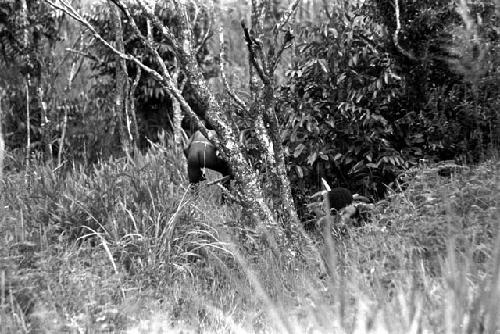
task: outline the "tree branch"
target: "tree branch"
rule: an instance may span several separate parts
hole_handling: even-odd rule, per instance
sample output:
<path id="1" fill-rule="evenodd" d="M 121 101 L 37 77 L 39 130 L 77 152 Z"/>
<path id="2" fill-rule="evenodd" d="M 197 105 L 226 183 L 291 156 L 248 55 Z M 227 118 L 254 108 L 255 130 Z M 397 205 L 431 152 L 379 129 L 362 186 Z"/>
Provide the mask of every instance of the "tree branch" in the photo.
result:
<path id="1" fill-rule="evenodd" d="M 300 0 L 295 0 L 295 1 L 291 3 L 282 17 L 276 28 L 276 31 L 280 31 L 284 26 L 290 19 L 295 12 Z"/>
<path id="2" fill-rule="evenodd" d="M 251 62 L 254 68 L 256 69 L 257 73 L 265 85 L 270 83 L 268 76 L 264 71 L 263 68 L 259 65 L 256 59 L 255 49 L 254 47 L 255 41 L 253 41 L 248 30 L 244 21 L 241 21 L 241 25 L 244 31 L 245 39 L 247 46 Z"/>
<path id="3" fill-rule="evenodd" d="M 417 58 L 413 53 L 406 50 L 399 44 L 399 35 L 401 28 L 400 17 L 400 13 L 399 0 L 394 0 L 395 7 L 395 11 L 396 27 L 393 38 L 393 40 L 397 49 L 404 55 L 411 59 L 412 60 L 422 60 Z"/>

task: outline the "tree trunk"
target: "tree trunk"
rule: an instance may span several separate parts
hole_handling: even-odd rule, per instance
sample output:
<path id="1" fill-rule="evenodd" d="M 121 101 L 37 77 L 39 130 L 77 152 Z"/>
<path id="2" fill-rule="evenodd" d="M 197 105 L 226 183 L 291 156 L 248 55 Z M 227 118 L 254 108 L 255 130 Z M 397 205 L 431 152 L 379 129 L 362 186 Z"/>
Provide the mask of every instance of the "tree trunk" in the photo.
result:
<path id="1" fill-rule="evenodd" d="M 181 126 L 182 118 L 182 112 L 180 104 L 178 100 L 171 94 L 169 94 L 172 102 L 172 123 L 174 140 L 176 149 L 182 148 L 183 139 Z M 180 70 L 178 67 L 178 63 L 175 59 L 175 67 L 174 71 L 175 71 L 172 75 L 173 82 L 174 82 L 181 93 L 183 90 L 183 84 L 179 82 L 179 78 Z"/>
<path id="2" fill-rule="evenodd" d="M 138 85 L 139 81 L 141 77 L 141 69 L 137 66 L 137 72 L 133 82 L 128 92 L 127 102 L 128 104 L 128 109 L 130 116 L 131 120 L 132 145 L 134 150 L 138 149 L 139 145 L 139 133 L 136 113 L 135 102 L 135 91 Z"/>
<path id="3" fill-rule="evenodd" d="M 53 155 L 52 148 L 48 131 L 49 131 L 48 126 L 49 122 L 47 110 L 47 104 L 42 100 L 44 99 L 43 90 L 40 85 L 37 89 L 37 98 L 40 110 L 41 110 L 41 117 L 40 124 L 41 138 L 42 146 L 44 149 L 45 159 L 52 159 Z"/>
<path id="4" fill-rule="evenodd" d="M 3 87 L 0 87 L 0 199 L 4 200 L 3 199 L 3 165 L 5 153 L 5 144 L 3 138 L 3 113 L 2 104 L 5 93 Z M 4 204 L 3 206 L 3 201 L 0 200 L 0 210 L 3 210 Z"/>
<path id="5" fill-rule="evenodd" d="M 22 65 L 26 70 L 25 84 L 26 98 L 26 138 L 25 177 L 25 182 L 29 188 L 29 173 L 31 140 L 30 131 L 30 98 L 29 94 L 30 88 L 30 74 L 28 49 L 29 43 L 28 18 L 28 8 L 26 0 L 20 0 L 20 4 L 19 23 L 21 33 L 20 39 L 23 50 L 23 61 Z"/>
<path id="6" fill-rule="evenodd" d="M 64 143 L 66 134 L 67 124 L 67 112 L 68 108 L 66 105 L 64 108 L 64 112 L 62 130 L 61 137 L 59 138 L 59 142 L 58 161 L 58 165 L 61 165 L 62 161 L 64 147 Z"/>
<path id="7" fill-rule="evenodd" d="M 116 64 L 116 75 L 115 98 L 115 114 L 120 137 L 120 142 L 125 153 L 129 156 L 129 151 L 131 132 L 126 133 L 123 118 L 126 105 L 125 99 L 126 95 L 126 90 L 128 78 L 126 63 L 124 59 L 117 55 L 115 58 Z M 110 11 L 114 29 L 116 49 L 121 52 L 124 53 L 123 31 L 119 8 L 110 3 Z M 131 129 L 128 125 L 126 129 Z"/>
<path id="8" fill-rule="evenodd" d="M 259 115 L 267 126 L 256 126 L 258 140 L 261 149 L 266 155 L 266 159 L 271 168 L 271 173 L 269 173 L 270 182 L 276 186 L 276 192 L 272 192 L 273 200 L 273 208 L 275 212 L 279 212 L 283 214 L 283 223 L 289 237 L 299 230 L 299 220 L 296 211 L 291 192 L 291 188 L 287 173 L 283 148 L 281 141 L 280 129 L 275 111 L 274 94 L 275 85 L 274 78 L 275 62 L 279 61 L 279 56 L 286 46 L 285 44 L 279 45 L 279 29 L 273 32 L 272 38 L 273 42 L 269 44 L 266 55 L 262 49 L 262 45 L 256 45 L 255 40 L 245 30 L 245 37 L 249 50 L 251 66 L 258 68 L 258 72 L 262 81 L 261 85 L 251 87 L 259 90 L 259 94 L 252 94 L 252 96 L 257 96 L 253 100 L 255 114 Z M 263 23 L 266 18 L 274 19 L 274 17 L 266 17 L 261 10 L 257 10 L 257 5 L 255 1 L 252 1 L 252 24 L 253 30 L 257 33 L 262 32 L 262 27 L 267 26 Z M 278 24 L 282 26 L 284 21 Z M 291 6 L 289 10 L 294 9 Z M 274 25 L 274 23 L 266 25 Z M 261 37 L 262 40 L 266 39 Z"/>

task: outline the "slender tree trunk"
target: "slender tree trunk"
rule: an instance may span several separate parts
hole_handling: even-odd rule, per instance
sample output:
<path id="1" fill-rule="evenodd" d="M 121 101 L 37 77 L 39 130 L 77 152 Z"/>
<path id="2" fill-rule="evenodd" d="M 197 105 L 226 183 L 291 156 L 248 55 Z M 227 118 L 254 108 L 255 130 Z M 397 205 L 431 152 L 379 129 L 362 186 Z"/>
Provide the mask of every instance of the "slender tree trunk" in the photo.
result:
<path id="1" fill-rule="evenodd" d="M 47 104 L 43 100 L 44 97 L 42 87 L 37 87 L 37 97 L 39 105 L 41 112 L 41 124 L 40 122 L 41 139 L 44 150 L 45 158 L 48 159 L 52 159 L 53 155 L 52 148 L 50 141 L 50 137 L 48 131 L 49 131 L 48 126 L 49 122 L 47 110 Z"/>
<path id="2" fill-rule="evenodd" d="M 174 139 L 176 150 L 182 148 L 183 139 L 181 126 L 182 118 L 182 112 L 180 104 L 178 100 L 171 94 L 169 94 L 172 102 L 172 111 L 173 113 L 172 118 L 172 122 Z M 175 67 L 174 72 L 172 76 L 174 83 L 176 83 L 179 90 L 181 93 L 183 90 L 183 83 L 179 84 L 179 77 L 180 71 L 177 61 L 175 61 Z"/>
<path id="3" fill-rule="evenodd" d="M 3 137 L 3 110 L 2 106 L 3 100 L 5 96 L 5 91 L 2 86 L 1 88 L 0 86 L 0 210 L 3 210 L 4 205 L 3 204 L 3 165 L 5 153 L 5 145 Z"/>
<path id="4" fill-rule="evenodd" d="M 251 89 L 258 89 L 259 93 L 251 95 L 256 96 L 253 100 L 255 114 L 259 115 L 268 126 L 255 127 L 259 130 L 257 135 L 262 152 L 267 152 L 266 159 L 271 168 L 271 173 L 268 173 L 270 179 L 270 183 L 276 186 L 276 191 L 272 191 L 273 203 L 273 208 L 275 212 L 281 212 L 285 229 L 290 238 L 299 228 L 299 221 L 291 192 L 290 182 L 288 178 L 277 116 L 274 110 L 275 105 L 274 100 L 274 95 L 275 83 L 273 79 L 274 73 L 273 63 L 276 50 L 279 46 L 278 37 L 278 33 L 273 33 L 273 41 L 268 47 L 267 55 L 265 56 L 260 46 L 253 46 L 254 54 L 249 56 L 260 59 L 260 63 L 254 66 L 261 66 L 267 80 L 263 79 L 260 87 L 255 86 Z M 252 27 L 258 31 L 262 31 L 266 17 L 256 7 L 256 2 L 252 1 Z M 257 59 L 250 58 L 252 64 L 257 63 Z M 252 43 L 248 39 L 246 43 Z M 254 52 L 260 50 L 260 52 Z"/>
<path id="5" fill-rule="evenodd" d="M 30 125 L 30 97 L 29 93 L 31 84 L 30 75 L 29 58 L 28 51 L 29 42 L 28 19 L 28 8 L 26 0 L 20 0 L 19 24 L 22 28 L 21 29 L 21 44 L 23 48 L 23 61 L 22 66 L 26 68 L 25 88 L 26 94 L 26 129 L 27 133 L 26 142 L 25 173 L 25 184 L 29 187 L 30 150 L 31 146 Z"/>
<path id="6" fill-rule="evenodd" d="M 28 20 L 28 10 L 27 1 L 25 0 L 20 0 L 20 10 L 18 20 L 19 18 L 19 26 L 21 26 L 22 27 L 21 32 L 21 43 L 22 45 L 25 49 L 26 51 L 29 41 Z"/>
<path id="7" fill-rule="evenodd" d="M 59 142 L 58 161 L 58 165 L 61 165 L 62 161 L 64 147 L 64 143 L 66 134 L 67 124 L 67 112 L 68 108 L 66 105 L 64 108 L 64 112 L 62 130 L 61 137 L 59 138 Z"/>
<path id="8" fill-rule="evenodd" d="M 129 156 L 129 139 L 131 136 L 130 131 L 127 136 L 123 120 L 126 103 L 124 103 L 125 99 L 127 82 L 128 78 L 126 66 L 126 62 L 118 54 L 115 58 L 116 64 L 116 75 L 115 98 L 115 115 L 118 127 L 120 138 L 120 142 L 125 153 Z M 115 34 L 116 49 L 121 52 L 124 53 L 123 31 L 119 8 L 110 3 L 110 11 Z M 131 127 L 127 127 L 128 130 Z"/>
<path id="9" fill-rule="evenodd" d="M 127 102 L 131 120 L 131 124 L 132 142 L 133 140 L 132 146 L 134 150 L 138 149 L 139 145 L 139 132 L 136 113 L 135 102 L 135 91 L 138 85 L 139 81 L 141 77 L 141 71 L 140 67 L 137 67 L 137 72 L 133 82 L 129 89 L 128 94 Z"/>
<path id="10" fill-rule="evenodd" d="M 29 187 L 30 183 L 29 177 L 31 148 L 31 140 L 30 123 L 31 125 L 30 118 L 30 101 L 29 90 L 30 84 L 29 75 L 28 73 L 28 78 L 25 85 L 26 97 L 26 145 L 25 168 L 25 182 L 28 187 Z"/>

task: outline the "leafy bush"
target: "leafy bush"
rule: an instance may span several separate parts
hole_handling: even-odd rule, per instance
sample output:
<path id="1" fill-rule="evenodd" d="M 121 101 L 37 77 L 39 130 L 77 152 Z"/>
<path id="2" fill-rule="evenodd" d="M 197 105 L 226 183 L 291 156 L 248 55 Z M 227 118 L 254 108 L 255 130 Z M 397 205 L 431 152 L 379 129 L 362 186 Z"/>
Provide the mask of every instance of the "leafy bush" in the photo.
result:
<path id="1" fill-rule="evenodd" d="M 334 11 L 327 22 L 318 24 L 305 24 L 300 29 L 295 68 L 287 72 L 288 82 L 282 87 L 279 103 L 283 126 L 283 139 L 287 149 L 291 180 L 307 193 L 318 190 L 322 176 L 332 185 L 345 186 L 357 192 L 376 198 L 382 197 L 386 190 L 384 185 L 392 181 L 400 168 L 407 165 L 388 139 L 392 134 L 392 129 L 383 115 L 392 101 L 399 96 L 400 84 L 398 76 L 394 74 L 394 63 L 389 54 L 381 46 L 386 35 L 383 28 L 368 17 L 361 8 L 353 5 L 344 11 Z"/>

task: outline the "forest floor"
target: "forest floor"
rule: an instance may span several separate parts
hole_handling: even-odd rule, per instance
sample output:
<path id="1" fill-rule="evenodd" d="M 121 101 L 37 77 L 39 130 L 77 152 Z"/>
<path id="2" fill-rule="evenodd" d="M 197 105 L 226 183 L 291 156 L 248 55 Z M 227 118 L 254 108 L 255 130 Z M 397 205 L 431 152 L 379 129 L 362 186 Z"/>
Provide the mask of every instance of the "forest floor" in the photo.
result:
<path id="1" fill-rule="evenodd" d="M 278 257 L 255 241 L 242 223 L 245 219 L 237 205 L 218 204 L 220 194 L 217 188 L 202 189 L 195 199 L 180 184 L 186 184 L 175 159 L 152 153 L 133 167 L 121 160 L 104 162 L 90 172 L 74 167 L 64 173 L 45 166 L 34 166 L 28 183 L 24 174 L 6 173 L 0 214 L 0 333 L 104 333 L 115 332 L 138 333 L 470 333 L 498 333 L 500 329 L 500 239 L 498 235 L 500 216 L 500 162 L 489 161 L 443 178 L 432 166 L 409 171 L 402 182 L 403 191 L 393 192 L 370 212 L 362 224 L 352 222 L 334 231 L 335 274 L 327 275 L 315 256 L 323 247 L 318 232 L 308 232 L 316 247 L 309 255 L 293 257 L 287 249 Z"/>

